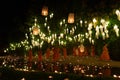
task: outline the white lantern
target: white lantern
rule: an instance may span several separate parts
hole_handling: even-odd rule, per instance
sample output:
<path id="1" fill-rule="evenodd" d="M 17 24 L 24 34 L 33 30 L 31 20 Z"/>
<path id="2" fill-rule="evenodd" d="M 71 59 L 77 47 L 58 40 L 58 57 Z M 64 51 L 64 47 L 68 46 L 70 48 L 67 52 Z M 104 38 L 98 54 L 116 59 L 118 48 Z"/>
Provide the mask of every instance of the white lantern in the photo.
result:
<path id="1" fill-rule="evenodd" d="M 33 35 L 38 35 L 40 31 L 38 27 L 33 27 Z"/>
<path id="2" fill-rule="evenodd" d="M 44 16 L 47 16 L 48 14 L 48 7 L 44 6 L 42 9 L 42 13 L 40 13 Z"/>
<path id="3" fill-rule="evenodd" d="M 68 18 L 68 23 L 74 23 L 74 13 L 69 13 Z"/>

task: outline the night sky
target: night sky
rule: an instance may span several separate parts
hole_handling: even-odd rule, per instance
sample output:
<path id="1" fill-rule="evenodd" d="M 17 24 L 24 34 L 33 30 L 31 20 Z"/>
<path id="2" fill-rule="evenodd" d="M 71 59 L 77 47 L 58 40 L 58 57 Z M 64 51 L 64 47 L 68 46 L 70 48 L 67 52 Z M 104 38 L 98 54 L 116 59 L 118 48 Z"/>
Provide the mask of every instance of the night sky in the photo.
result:
<path id="1" fill-rule="evenodd" d="M 116 7 L 115 5 L 119 3 L 120 3 L 120 0 L 4 0 L 0 3 L 2 4 L 1 8 L 2 8 L 1 14 L 1 18 L 2 22 L 1 20 L 0 39 L 0 47 L 1 49 L 7 46 L 8 46 L 9 42 L 21 39 L 24 35 L 23 35 L 22 31 L 19 30 L 21 25 L 23 25 L 25 21 L 29 14 L 29 11 L 33 10 L 34 11 L 41 13 L 40 9 L 45 5 L 48 6 L 49 9 L 53 10 L 57 13 L 62 16 L 64 16 L 64 14 L 66 14 L 70 12 L 81 12 L 79 11 L 82 7 L 84 10 L 84 8 L 88 10 L 97 11 L 97 7 L 102 8 L 112 8 Z"/>

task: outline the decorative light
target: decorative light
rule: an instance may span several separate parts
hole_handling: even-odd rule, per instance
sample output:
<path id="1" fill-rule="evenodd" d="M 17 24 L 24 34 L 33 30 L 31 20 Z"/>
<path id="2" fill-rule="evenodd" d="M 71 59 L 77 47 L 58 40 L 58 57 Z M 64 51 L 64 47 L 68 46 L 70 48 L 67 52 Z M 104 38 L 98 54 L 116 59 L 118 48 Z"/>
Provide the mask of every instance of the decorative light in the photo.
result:
<path id="1" fill-rule="evenodd" d="M 47 16 L 45 19 L 46 23 L 48 19 L 47 20 Z"/>
<path id="2" fill-rule="evenodd" d="M 34 27 L 33 30 L 33 35 L 38 35 L 40 31 L 38 27 Z"/>
<path id="3" fill-rule="evenodd" d="M 65 23 L 65 19 L 63 19 L 63 23 Z"/>
<path id="4" fill-rule="evenodd" d="M 68 23 L 74 23 L 74 13 L 69 13 L 68 18 Z"/>
<path id="5" fill-rule="evenodd" d="M 90 77 L 94 77 L 91 73 Z"/>
<path id="6" fill-rule="evenodd" d="M 47 23 L 44 23 L 45 28 L 47 25 Z"/>
<path id="7" fill-rule="evenodd" d="M 99 37 L 99 32 L 96 32 L 96 36 L 97 40 L 99 38 L 98 35 Z"/>
<path id="8" fill-rule="evenodd" d="M 100 31 L 103 32 L 103 27 L 104 26 L 100 25 Z"/>
<path id="9" fill-rule="evenodd" d="M 7 51 L 8 50 L 4 50 L 5 54 Z"/>
<path id="10" fill-rule="evenodd" d="M 120 21 L 120 11 L 119 10 L 115 10 L 117 11 L 115 12 L 119 21 Z"/>
<path id="11" fill-rule="evenodd" d="M 80 20 L 80 25 L 82 28 L 82 24 L 83 22 L 84 21 Z"/>
<path id="12" fill-rule="evenodd" d="M 117 78 L 117 75 L 114 74 L 113 77 L 116 78 Z"/>
<path id="13" fill-rule="evenodd" d="M 117 77 L 120 78 L 120 75 Z"/>
<path id="14" fill-rule="evenodd" d="M 93 22 L 94 23 L 98 22 L 97 21 L 94 17 Z"/>
<path id="15" fill-rule="evenodd" d="M 78 47 L 80 47 L 80 52 L 84 52 L 85 50 L 85 48 L 83 44 L 82 44 Z"/>
<path id="16" fill-rule="evenodd" d="M 104 24 L 105 22 L 105 20 L 103 19 L 101 19 L 101 23 Z"/>
<path id="17" fill-rule="evenodd" d="M 89 22 L 88 29 L 89 30 L 93 29 L 92 28 L 92 25 L 94 24 L 90 23 Z"/>
<path id="18" fill-rule="evenodd" d="M 48 7 L 44 6 L 42 9 L 41 15 L 42 14 L 43 16 L 47 16 L 48 14 Z"/>
<path id="19" fill-rule="evenodd" d="M 70 13 L 68 16 L 68 22 L 67 24 L 66 21 L 66 19 L 62 19 L 59 23 L 59 26 L 62 26 L 60 27 L 64 29 L 59 29 L 63 31 L 59 31 L 59 33 L 52 31 L 49 25 L 48 21 L 49 19 L 52 20 L 54 14 L 52 13 L 48 16 L 47 17 L 48 13 L 48 8 L 44 6 L 41 13 L 41 14 L 46 17 L 44 17 L 45 23 L 44 21 L 43 25 L 47 30 L 49 32 L 47 36 L 43 31 L 42 33 L 42 29 L 39 29 L 43 26 L 39 27 L 36 22 L 38 21 L 37 20 L 35 17 L 35 22 L 33 27 L 31 28 L 29 28 L 30 34 L 25 33 L 26 40 L 24 40 L 19 43 L 10 44 L 10 48 L 8 49 L 14 50 L 23 46 L 24 46 L 27 51 L 30 48 L 34 48 L 32 47 L 38 46 L 42 47 L 44 45 L 44 41 L 48 41 L 47 42 L 52 44 L 53 46 L 56 41 L 59 41 L 59 44 L 62 45 L 66 45 L 68 40 L 68 42 L 72 42 L 74 40 L 76 42 L 84 43 L 82 42 L 87 41 L 84 39 L 88 39 L 91 44 L 94 44 L 96 39 L 99 39 L 100 36 L 102 36 L 103 40 L 109 38 L 111 35 L 109 31 L 110 28 L 109 27 L 109 23 L 114 25 L 113 28 L 112 28 L 118 38 L 120 34 L 119 29 L 120 29 L 118 25 L 120 24 L 116 23 L 114 24 L 108 20 L 107 22 L 106 19 L 100 18 L 99 20 L 96 16 L 96 18 L 92 18 L 91 22 L 84 20 L 86 21 L 80 20 L 74 25 L 73 24 L 71 28 L 70 29 L 68 24 L 69 23 L 74 23 L 75 19 L 74 18 L 74 13 Z M 83 26 L 84 23 L 84 25 L 86 30 L 85 31 L 87 32 L 85 32 L 81 34 L 81 33 L 78 28 L 79 28 L 79 24 L 81 26 Z M 120 10 L 118 10 L 120 9 L 116 10 L 115 15 L 117 15 L 117 17 L 120 21 Z M 33 45 L 29 46 L 31 43 L 30 44 L 28 40 L 29 38 L 30 37 L 32 44 Z M 6 50 L 3 51 L 5 52 L 10 51 L 6 49 Z M 100 24 L 97 24 L 97 22 L 100 22 Z M 37 36 L 34 35 L 39 35 L 39 37 Z M 42 40 L 43 42 L 40 41 Z M 110 30 L 111 31 L 113 30 Z"/>
<path id="20" fill-rule="evenodd" d="M 115 11 L 116 15 L 119 15 L 120 13 L 120 11 L 118 9 Z"/>
<path id="21" fill-rule="evenodd" d="M 92 40 L 92 44 L 94 45 L 94 40 Z"/>
<path id="22" fill-rule="evenodd" d="M 93 19 L 94 29 L 96 26 L 97 20 L 95 18 Z"/>
<path id="23" fill-rule="evenodd" d="M 105 40 L 105 34 L 106 33 L 102 32 L 103 40 Z"/>
<path id="24" fill-rule="evenodd" d="M 50 19 L 53 18 L 53 13 L 50 14 Z"/>
<path id="25" fill-rule="evenodd" d="M 87 27 L 87 21 L 85 21 L 85 27 Z"/>
<path id="26" fill-rule="evenodd" d="M 117 25 L 116 26 L 115 24 L 114 29 L 116 33 L 117 38 L 119 35 L 119 29 Z"/>
<path id="27" fill-rule="evenodd" d="M 48 76 L 49 79 L 52 79 L 54 77 L 52 76 Z"/>
<path id="28" fill-rule="evenodd" d="M 62 26 L 63 22 L 62 24 L 62 20 L 60 23 L 60 26 Z"/>
<path id="29" fill-rule="evenodd" d="M 25 78 L 20 79 L 23 80 L 25 80 Z"/>

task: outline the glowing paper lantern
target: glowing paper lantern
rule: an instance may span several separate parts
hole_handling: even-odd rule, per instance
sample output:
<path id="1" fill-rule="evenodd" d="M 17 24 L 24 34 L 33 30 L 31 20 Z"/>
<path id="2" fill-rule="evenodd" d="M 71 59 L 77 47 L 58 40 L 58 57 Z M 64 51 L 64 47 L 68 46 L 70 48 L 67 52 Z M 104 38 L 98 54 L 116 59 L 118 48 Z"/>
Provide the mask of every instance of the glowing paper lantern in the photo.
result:
<path id="1" fill-rule="evenodd" d="M 74 13 L 69 13 L 68 18 L 68 23 L 74 23 Z"/>
<path id="2" fill-rule="evenodd" d="M 48 14 L 48 7 L 44 6 L 42 9 L 42 13 L 40 13 L 44 16 L 47 16 Z"/>
<path id="3" fill-rule="evenodd" d="M 85 50 L 84 45 L 82 43 L 80 46 L 80 51 L 82 54 Z"/>
<path id="4" fill-rule="evenodd" d="M 34 27 L 33 30 L 33 35 L 38 35 L 40 31 L 38 27 Z"/>

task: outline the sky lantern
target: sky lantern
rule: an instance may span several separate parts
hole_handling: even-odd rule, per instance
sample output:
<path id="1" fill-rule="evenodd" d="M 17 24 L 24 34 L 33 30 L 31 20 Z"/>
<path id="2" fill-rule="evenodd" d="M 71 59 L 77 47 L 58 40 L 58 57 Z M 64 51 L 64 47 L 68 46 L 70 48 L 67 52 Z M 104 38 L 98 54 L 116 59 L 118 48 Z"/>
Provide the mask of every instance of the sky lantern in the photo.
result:
<path id="1" fill-rule="evenodd" d="M 37 23 L 37 19 L 35 17 L 35 22 L 33 27 L 32 30 L 33 35 L 38 35 L 40 31 L 39 26 L 38 27 L 36 21 Z"/>
<path id="2" fill-rule="evenodd" d="M 47 16 L 48 14 L 48 7 L 44 6 L 42 9 L 42 13 L 40 13 L 44 16 Z"/>
<path id="3" fill-rule="evenodd" d="M 74 23 L 74 13 L 69 13 L 68 18 L 68 23 Z"/>
<path id="4" fill-rule="evenodd" d="M 38 27 L 33 27 L 33 35 L 38 35 L 40 31 Z"/>

